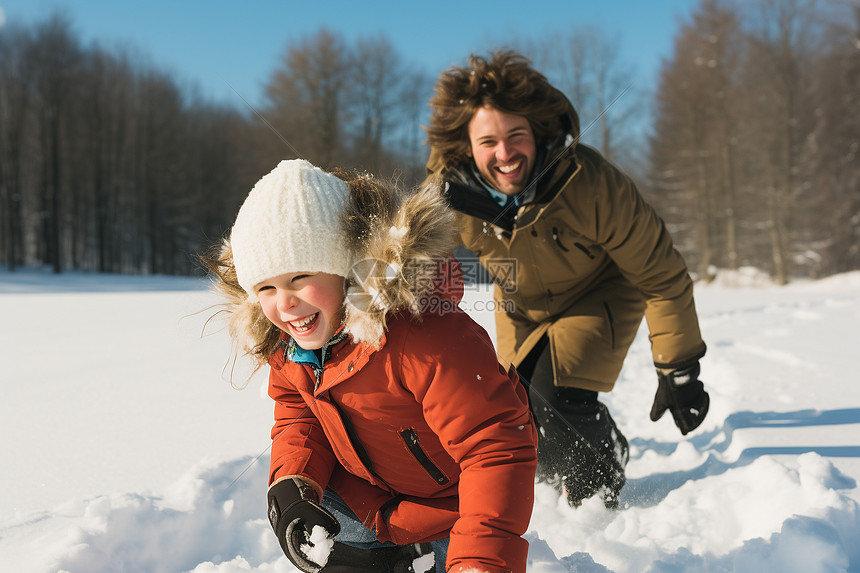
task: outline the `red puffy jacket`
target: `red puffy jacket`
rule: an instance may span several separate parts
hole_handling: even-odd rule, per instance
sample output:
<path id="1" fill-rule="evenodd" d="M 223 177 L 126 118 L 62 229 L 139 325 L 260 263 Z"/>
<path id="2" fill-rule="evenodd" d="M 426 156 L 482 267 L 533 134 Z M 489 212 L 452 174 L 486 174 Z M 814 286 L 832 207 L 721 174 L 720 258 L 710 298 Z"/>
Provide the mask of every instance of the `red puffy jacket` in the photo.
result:
<path id="1" fill-rule="evenodd" d="M 271 359 L 269 394 L 275 401 L 270 483 L 286 476 L 301 476 L 337 492 L 380 540 L 402 544 L 450 537 L 447 566 L 450 572 L 472 567 L 489 572 L 525 572 L 528 543 L 523 539 L 532 511 L 537 438 L 524 390 L 513 370 L 506 372 L 498 362 L 491 340 L 483 329 L 456 305 L 462 292 L 462 283 L 417 321 L 405 314 L 388 316 L 386 334 L 379 348 L 347 339 L 333 346 L 321 370 L 286 359 L 286 352 L 277 352 Z"/>

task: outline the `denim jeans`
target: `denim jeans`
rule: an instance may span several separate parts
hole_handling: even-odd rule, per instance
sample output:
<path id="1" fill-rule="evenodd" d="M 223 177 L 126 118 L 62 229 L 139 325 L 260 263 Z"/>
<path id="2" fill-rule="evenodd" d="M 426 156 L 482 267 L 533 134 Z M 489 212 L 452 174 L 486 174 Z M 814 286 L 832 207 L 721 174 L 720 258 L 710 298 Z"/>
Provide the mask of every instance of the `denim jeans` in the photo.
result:
<path id="1" fill-rule="evenodd" d="M 337 493 L 330 489 L 326 489 L 321 505 L 333 514 L 340 524 L 341 530 L 335 538 L 339 543 L 362 549 L 371 549 L 387 547 L 396 547 L 397 545 L 391 542 L 380 542 L 373 531 L 365 527 L 362 522 L 347 505 Z M 445 567 L 449 538 L 431 541 L 430 543 L 435 559 L 436 573 L 445 573 Z"/>

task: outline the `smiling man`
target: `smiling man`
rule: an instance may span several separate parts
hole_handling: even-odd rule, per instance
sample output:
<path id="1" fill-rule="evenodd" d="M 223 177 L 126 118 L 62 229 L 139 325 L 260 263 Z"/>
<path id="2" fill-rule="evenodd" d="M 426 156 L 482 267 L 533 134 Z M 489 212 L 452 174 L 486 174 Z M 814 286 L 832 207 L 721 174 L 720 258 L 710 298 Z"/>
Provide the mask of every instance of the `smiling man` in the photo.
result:
<path id="1" fill-rule="evenodd" d="M 579 143 L 579 119 L 571 103 L 519 54 L 501 50 L 486 58 L 471 56 L 468 66 L 450 68 L 441 74 L 430 104 L 428 180 L 443 181 L 451 205 L 459 213 L 458 229 L 463 245 L 474 252 L 495 279 L 497 350 L 503 362 L 514 363 L 529 392 L 532 412 L 540 428 L 538 477 L 556 486 L 573 506 L 598 493 L 608 508 L 617 506 L 628 455 L 628 443 L 597 394 L 612 390 L 643 316 L 647 319 L 659 386 L 649 414 L 655 422 L 668 410 L 683 435 L 697 428 L 707 414 L 709 398 L 699 378 L 699 360 L 705 353 L 694 304 L 692 280 L 664 225 L 629 178 L 592 149 Z"/>
<path id="2" fill-rule="evenodd" d="M 469 123 L 469 131 L 470 147 L 467 154 L 472 158 L 479 173 L 493 188 L 506 195 L 513 195 L 522 191 L 525 187 L 536 157 L 535 141 L 529 123 L 524 117 L 505 113 L 490 106 L 483 106 L 477 110 Z"/>

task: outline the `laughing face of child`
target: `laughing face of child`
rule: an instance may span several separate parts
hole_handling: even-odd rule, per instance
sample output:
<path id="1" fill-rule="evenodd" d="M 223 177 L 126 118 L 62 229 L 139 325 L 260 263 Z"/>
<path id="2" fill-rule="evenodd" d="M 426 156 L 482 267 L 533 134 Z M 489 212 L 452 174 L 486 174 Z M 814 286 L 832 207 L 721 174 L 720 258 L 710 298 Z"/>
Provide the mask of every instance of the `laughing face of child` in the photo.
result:
<path id="1" fill-rule="evenodd" d="M 292 337 L 299 346 L 307 350 L 318 349 L 328 342 L 340 326 L 343 316 L 343 302 L 345 297 L 344 276 L 318 272 L 295 272 L 285 274 L 263 281 L 255 286 L 254 290 L 261 303 L 264 314 L 272 323 Z"/>

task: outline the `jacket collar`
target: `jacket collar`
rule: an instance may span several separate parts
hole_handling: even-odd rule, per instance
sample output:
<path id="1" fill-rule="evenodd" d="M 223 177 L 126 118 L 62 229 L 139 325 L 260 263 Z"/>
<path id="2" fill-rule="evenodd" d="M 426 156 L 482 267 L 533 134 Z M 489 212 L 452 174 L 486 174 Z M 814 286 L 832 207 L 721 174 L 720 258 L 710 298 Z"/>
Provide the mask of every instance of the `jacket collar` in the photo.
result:
<path id="1" fill-rule="evenodd" d="M 497 190 L 488 183 L 478 170 L 473 160 L 469 165 L 470 173 L 472 180 L 489 193 L 490 197 L 502 208 L 507 207 L 510 203 L 519 206 L 533 201 L 536 193 L 536 186 L 533 182 L 534 177 L 530 177 L 529 184 L 520 192 L 515 195 L 507 195 Z M 538 156 L 538 163 L 533 170 L 531 174 L 538 173 L 543 153 Z"/>
<path id="2" fill-rule="evenodd" d="M 288 342 L 281 341 L 285 344 L 284 356 L 284 362 L 292 361 L 297 364 L 304 364 L 309 365 L 317 369 L 321 369 L 325 363 L 331 356 L 332 350 L 336 345 L 345 340 L 349 336 L 341 326 L 332 338 L 319 349 L 305 349 L 298 345 L 291 336 Z"/>
<path id="3" fill-rule="evenodd" d="M 578 171 L 579 166 L 574 153 L 576 143 L 569 134 L 561 142 L 557 142 L 539 154 L 529 184 L 517 197 L 518 201 L 510 202 L 502 205 L 493 198 L 486 184 L 476 176 L 475 170 L 468 166 L 449 170 L 446 175 L 445 193 L 452 207 L 457 211 L 488 222 L 510 233 L 516 226 L 523 227 L 534 222 L 559 193 L 568 179 Z M 529 207 L 518 215 L 519 206 Z M 554 158 L 547 163 L 547 157 Z"/>
<path id="4" fill-rule="evenodd" d="M 364 342 L 356 343 L 349 339 L 348 332 L 337 335 L 322 348 L 317 350 L 306 350 L 297 345 L 292 338 L 282 338 L 281 343 L 286 347 L 283 356 L 283 367 L 300 369 L 307 378 L 295 378 L 297 384 L 307 384 L 306 389 L 317 395 L 330 389 L 360 372 L 375 354 L 386 344 L 387 337 L 384 333 L 378 346 Z"/>

